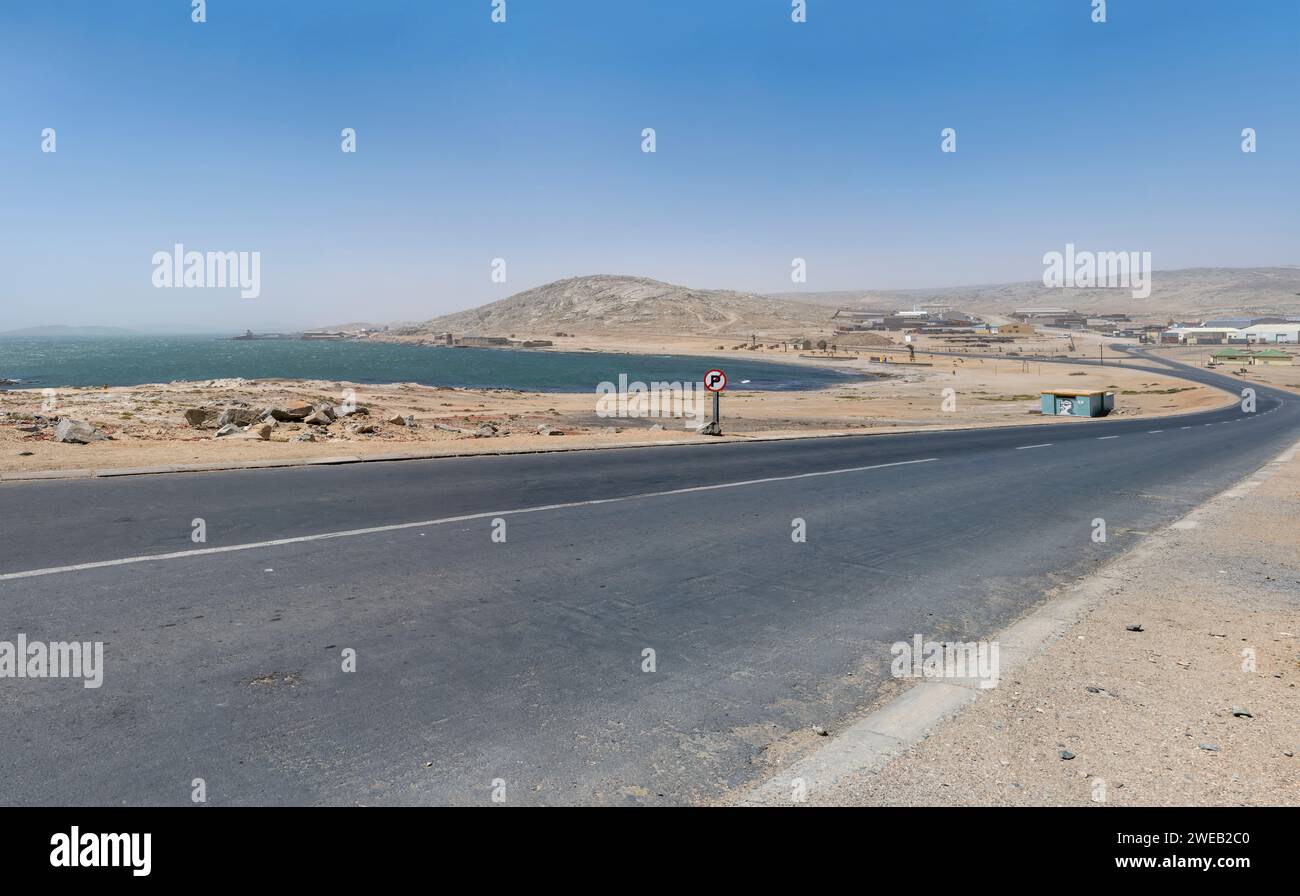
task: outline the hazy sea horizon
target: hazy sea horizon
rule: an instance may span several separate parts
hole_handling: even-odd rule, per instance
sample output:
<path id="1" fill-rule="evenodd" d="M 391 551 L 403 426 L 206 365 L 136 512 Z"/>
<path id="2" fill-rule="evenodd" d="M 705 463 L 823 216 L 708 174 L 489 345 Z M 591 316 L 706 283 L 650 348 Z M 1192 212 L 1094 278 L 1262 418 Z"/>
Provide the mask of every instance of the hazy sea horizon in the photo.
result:
<path id="1" fill-rule="evenodd" d="M 18 380 L 17 388 L 116 386 L 232 378 L 257 379 L 303 379 L 365 383 L 416 382 L 424 385 L 472 388 L 502 388 L 546 392 L 586 392 L 625 373 L 631 381 L 700 381 L 708 368 L 718 365 L 727 373 L 732 388 L 765 391 L 809 390 L 862 378 L 858 375 L 807 365 L 779 363 L 738 357 L 715 360 L 690 356 L 472 348 L 442 348 L 386 342 L 286 340 L 238 340 L 212 335 L 128 335 L 87 337 L 0 337 L 0 379 Z"/>

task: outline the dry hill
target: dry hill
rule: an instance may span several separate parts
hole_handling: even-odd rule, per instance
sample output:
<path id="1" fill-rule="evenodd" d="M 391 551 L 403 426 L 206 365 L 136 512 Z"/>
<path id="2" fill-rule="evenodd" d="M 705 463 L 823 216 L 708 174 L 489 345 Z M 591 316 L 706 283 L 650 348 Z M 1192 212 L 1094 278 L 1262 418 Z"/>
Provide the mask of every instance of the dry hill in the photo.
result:
<path id="1" fill-rule="evenodd" d="M 646 278 L 598 275 L 562 279 L 477 308 L 448 315 L 402 329 L 406 333 L 432 334 L 442 332 L 498 336 L 514 334 L 544 337 L 556 332 L 611 335 L 658 334 L 710 334 L 746 338 L 752 334 L 768 338 L 791 337 L 827 332 L 834 309 L 803 301 L 792 301 L 727 290 L 692 289 Z"/>

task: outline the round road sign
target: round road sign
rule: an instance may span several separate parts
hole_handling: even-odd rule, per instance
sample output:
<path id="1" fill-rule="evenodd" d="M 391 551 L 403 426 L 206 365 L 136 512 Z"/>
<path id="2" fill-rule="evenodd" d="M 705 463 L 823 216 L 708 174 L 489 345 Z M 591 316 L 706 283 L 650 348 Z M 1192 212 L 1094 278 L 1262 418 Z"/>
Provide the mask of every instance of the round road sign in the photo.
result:
<path id="1" fill-rule="evenodd" d="M 712 369 L 705 373 L 704 381 L 704 385 L 707 390 L 713 392 L 719 392 L 725 389 L 727 384 L 727 378 L 724 372 L 718 369 Z"/>

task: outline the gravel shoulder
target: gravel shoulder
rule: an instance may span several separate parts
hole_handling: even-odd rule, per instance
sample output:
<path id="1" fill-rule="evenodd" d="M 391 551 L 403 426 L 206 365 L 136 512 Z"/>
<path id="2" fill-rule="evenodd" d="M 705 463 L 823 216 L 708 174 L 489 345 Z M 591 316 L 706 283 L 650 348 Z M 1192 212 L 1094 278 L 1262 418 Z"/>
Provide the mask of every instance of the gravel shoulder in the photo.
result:
<path id="1" fill-rule="evenodd" d="M 1300 805 L 1300 535 L 1300 450 L 1299 446 L 1165 530 L 1152 533 L 1142 547 L 1121 557 L 1095 576 L 1104 596 L 1081 620 L 1038 656 L 1019 666 L 965 709 L 876 771 L 852 774 L 807 795 L 813 805 Z"/>

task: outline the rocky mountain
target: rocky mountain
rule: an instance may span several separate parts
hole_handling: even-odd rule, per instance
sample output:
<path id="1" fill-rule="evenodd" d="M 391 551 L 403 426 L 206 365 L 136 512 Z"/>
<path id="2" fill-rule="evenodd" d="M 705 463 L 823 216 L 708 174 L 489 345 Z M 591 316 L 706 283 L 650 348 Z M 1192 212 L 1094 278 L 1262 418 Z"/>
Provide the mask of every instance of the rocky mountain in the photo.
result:
<path id="1" fill-rule="evenodd" d="M 1151 296 L 1144 299 L 1134 298 L 1127 288 L 1045 288 L 1041 282 L 1033 282 L 908 290 L 890 290 L 776 294 L 770 297 L 786 301 L 803 300 L 823 306 L 904 308 L 931 302 L 947 302 L 959 309 L 979 313 L 1004 314 L 1017 307 L 1038 305 L 1069 308 L 1088 313 L 1123 312 L 1140 319 L 1203 318 L 1244 314 L 1300 314 L 1300 267 L 1274 267 L 1266 268 L 1202 268 L 1153 271 Z"/>
<path id="2" fill-rule="evenodd" d="M 496 336 L 513 334 L 546 337 L 556 332 L 617 335 L 647 334 L 672 335 L 713 334 L 746 338 L 751 334 L 770 337 L 791 337 L 828 330 L 835 308 L 727 290 L 694 289 L 645 278 L 596 274 L 553 282 L 477 308 L 439 317 L 399 332 L 426 334 L 445 332 Z"/>

